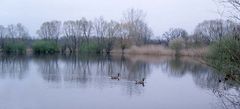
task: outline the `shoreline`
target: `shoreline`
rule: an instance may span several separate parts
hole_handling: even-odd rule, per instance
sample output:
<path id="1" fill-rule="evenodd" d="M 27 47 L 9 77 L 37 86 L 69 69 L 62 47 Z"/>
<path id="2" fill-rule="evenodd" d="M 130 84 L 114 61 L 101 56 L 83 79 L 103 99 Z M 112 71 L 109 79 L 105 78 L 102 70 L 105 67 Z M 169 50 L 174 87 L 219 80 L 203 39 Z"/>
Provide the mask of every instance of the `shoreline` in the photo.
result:
<path id="1" fill-rule="evenodd" d="M 158 45 L 144 45 L 146 46 L 136 47 L 138 46 L 133 46 L 129 48 L 124 50 L 124 55 L 141 55 L 158 56 L 176 56 L 176 52 L 173 50 L 169 48 Z M 181 49 L 178 55 L 178 56 L 187 57 L 205 57 L 209 50 L 208 47 L 202 47 L 200 48 L 195 48 Z M 123 54 L 121 49 L 113 49 L 111 52 L 112 55 L 121 55 Z"/>
<path id="2" fill-rule="evenodd" d="M 115 49 L 111 50 L 110 55 L 122 55 L 137 56 L 141 55 L 150 56 L 157 56 L 155 57 L 162 56 L 171 56 L 175 57 L 176 56 L 176 52 L 172 49 L 165 47 L 164 47 L 160 45 L 143 45 L 145 46 L 136 47 L 138 46 L 133 46 L 129 48 L 124 50 L 124 53 L 122 53 L 122 50 L 118 48 L 113 48 Z M 195 48 L 181 49 L 178 55 L 178 56 L 183 57 L 199 57 L 197 58 L 203 57 L 209 52 L 208 47 L 203 47 L 201 48 Z M 25 53 L 21 54 L 24 55 L 34 55 L 33 50 L 31 48 L 27 48 Z M 72 54 L 67 52 L 62 53 L 63 52 L 52 53 L 54 54 Z M 94 53 L 74 53 L 77 54 L 96 54 Z M 0 48 L 0 54 L 8 54 L 6 53 L 4 53 Z M 10 54 L 16 55 L 19 53 L 8 53 Z M 52 55 L 50 54 L 39 54 L 42 55 Z M 105 51 L 103 54 L 107 54 Z"/>

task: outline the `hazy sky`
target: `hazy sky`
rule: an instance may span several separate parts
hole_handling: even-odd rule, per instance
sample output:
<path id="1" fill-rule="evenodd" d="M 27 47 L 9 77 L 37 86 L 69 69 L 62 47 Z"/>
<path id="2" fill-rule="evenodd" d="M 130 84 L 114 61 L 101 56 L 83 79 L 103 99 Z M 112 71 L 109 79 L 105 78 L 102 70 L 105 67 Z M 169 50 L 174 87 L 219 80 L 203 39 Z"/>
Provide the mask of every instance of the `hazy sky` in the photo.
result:
<path id="1" fill-rule="evenodd" d="M 180 27 L 186 29 L 189 33 L 193 32 L 195 26 L 200 22 L 204 20 L 211 19 L 216 19 L 220 17 L 217 13 L 217 5 L 211 0 L 0 0 L 0 24 L 6 26 L 9 24 L 15 24 L 19 22 L 25 25 L 28 29 L 31 34 L 35 35 L 36 31 L 40 26 L 42 22 L 50 20 L 59 20 L 63 21 L 68 20 L 74 20 L 82 18 L 80 17 L 85 17 L 92 20 L 96 17 L 102 16 L 106 19 L 120 20 L 122 17 L 124 11 L 130 8 L 134 8 L 141 9 L 147 13 L 146 20 L 152 29 L 155 35 L 161 35 L 165 31 L 172 27 Z"/>

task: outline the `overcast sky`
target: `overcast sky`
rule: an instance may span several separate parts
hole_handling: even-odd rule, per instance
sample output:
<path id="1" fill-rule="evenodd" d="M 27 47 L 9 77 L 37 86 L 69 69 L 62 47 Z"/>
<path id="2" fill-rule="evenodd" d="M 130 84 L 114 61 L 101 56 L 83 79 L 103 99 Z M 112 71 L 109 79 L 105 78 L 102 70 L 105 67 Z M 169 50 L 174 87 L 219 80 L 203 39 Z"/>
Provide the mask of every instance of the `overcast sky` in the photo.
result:
<path id="1" fill-rule="evenodd" d="M 0 25 L 15 24 L 19 22 L 23 24 L 27 27 L 29 31 L 32 35 L 36 35 L 36 31 L 40 26 L 42 22 L 52 20 L 59 20 L 63 21 L 68 20 L 74 20 L 82 18 L 80 17 L 85 17 L 92 20 L 96 17 L 102 16 L 106 19 L 120 20 L 122 17 L 124 11 L 130 8 L 134 8 L 141 9 L 147 13 L 146 20 L 152 29 L 155 35 L 161 35 L 165 31 L 172 27 L 180 27 L 185 29 L 189 32 L 192 33 L 196 25 L 203 20 L 216 19 L 220 17 L 217 13 L 217 5 L 211 0 L 0 0 Z"/>

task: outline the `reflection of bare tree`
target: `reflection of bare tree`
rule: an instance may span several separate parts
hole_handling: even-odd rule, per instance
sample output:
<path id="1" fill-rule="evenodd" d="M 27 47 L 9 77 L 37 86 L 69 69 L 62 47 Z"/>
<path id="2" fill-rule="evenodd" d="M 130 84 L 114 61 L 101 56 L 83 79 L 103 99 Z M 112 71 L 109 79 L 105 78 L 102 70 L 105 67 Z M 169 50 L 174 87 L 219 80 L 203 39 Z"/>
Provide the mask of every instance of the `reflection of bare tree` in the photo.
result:
<path id="1" fill-rule="evenodd" d="M 64 67 L 64 81 L 71 82 L 86 84 L 90 79 L 91 73 L 90 66 L 91 62 L 90 64 L 89 60 L 80 60 L 80 58 L 78 56 L 74 55 L 67 58 L 70 58 L 66 60 L 66 63 Z"/>
<path id="2" fill-rule="evenodd" d="M 184 65 L 185 63 L 178 58 L 173 58 L 165 57 L 167 58 L 162 58 L 161 61 L 158 62 L 157 65 L 162 68 L 164 72 L 162 73 L 165 73 L 173 77 L 181 77 L 185 75 L 186 73 L 186 69 L 187 71 L 188 66 Z"/>
<path id="3" fill-rule="evenodd" d="M 238 83 L 233 83 L 233 81 L 229 82 L 221 82 L 221 83 L 217 80 L 225 78 L 223 77 L 225 76 L 220 73 L 216 72 L 212 69 L 206 66 L 199 63 L 187 62 L 188 61 L 184 62 L 183 62 L 185 66 L 189 66 L 184 68 L 188 68 L 183 72 L 189 72 L 193 77 L 194 82 L 199 86 L 202 88 L 210 90 L 212 90 L 213 94 L 216 95 L 216 96 L 220 102 L 219 103 L 223 108 L 224 109 L 239 109 L 240 107 L 240 88 Z"/>
<path id="4" fill-rule="evenodd" d="M 123 90 L 127 93 L 127 95 L 131 96 L 136 95 L 141 95 L 143 93 L 144 89 L 141 85 L 137 85 L 132 83 L 128 83 L 127 85 L 126 83 L 126 88 L 125 86 Z"/>
<path id="5" fill-rule="evenodd" d="M 135 85 L 135 80 L 141 80 L 142 78 L 146 78 L 148 73 L 150 73 L 150 69 L 149 64 L 147 64 L 143 62 L 134 62 L 134 63 L 130 61 L 125 59 L 124 57 L 118 58 L 113 58 L 109 56 L 94 56 L 94 57 L 82 55 L 81 56 L 77 55 L 73 55 L 75 56 L 64 57 L 63 60 L 64 64 L 63 69 L 64 74 L 63 75 L 64 77 L 64 81 L 75 83 L 81 83 L 81 85 L 85 84 L 89 84 L 90 81 L 91 83 L 94 77 L 94 83 L 95 85 L 96 83 L 97 87 L 104 87 L 107 81 L 107 83 L 118 84 L 126 88 L 123 89 L 126 89 L 127 93 L 131 95 L 135 93 L 141 93 L 140 89 L 141 87 Z M 113 75 L 117 75 L 119 72 L 121 75 L 121 80 L 125 81 L 127 82 L 116 82 L 112 81 L 109 77 Z"/>
<path id="6" fill-rule="evenodd" d="M 0 57 L 0 77 L 3 78 L 8 77 L 12 78 L 23 79 L 29 66 L 28 63 L 28 59 L 26 57 L 22 56 L 7 56 L 3 55 L 1 56 Z"/>
<path id="7" fill-rule="evenodd" d="M 138 80 L 142 80 L 142 78 L 146 78 L 147 74 L 151 73 L 150 72 L 150 65 L 144 62 L 139 61 L 134 63 L 129 62 L 125 63 L 127 64 L 126 67 L 127 68 L 129 73 L 128 72 L 127 78 L 128 80 L 133 81 Z"/>
<path id="8" fill-rule="evenodd" d="M 58 56 L 39 56 L 38 59 L 39 69 L 40 70 L 44 80 L 48 81 L 49 82 L 60 82 L 61 80 L 61 76 L 59 70 Z"/>
<path id="9" fill-rule="evenodd" d="M 184 61 L 182 61 L 178 58 L 173 58 L 175 59 L 166 60 L 162 63 L 166 64 L 163 66 L 164 70 L 168 72 L 171 76 L 180 77 L 182 77 L 186 72 L 188 66 L 187 66 L 182 62 Z"/>
<path id="10" fill-rule="evenodd" d="M 150 64 L 147 63 L 142 61 L 134 61 L 134 62 L 122 56 L 123 57 L 118 58 L 114 57 L 116 58 L 111 59 L 111 64 L 110 64 L 107 66 L 105 66 L 109 69 L 113 69 L 113 72 L 108 74 L 108 76 L 111 76 L 113 74 L 117 75 L 115 74 L 120 73 L 121 75 L 121 79 L 127 80 L 127 83 L 123 86 L 127 86 L 124 89 L 128 95 L 140 94 L 143 91 L 141 86 L 135 85 L 135 81 L 138 80 L 142 80 L 142 78 L 147 78 L 147 77 L 150 73 Z M 112 68 L 109 68 L 110 67 Z"/>
<path id="11" fill-rule="evenodd" d="M 203 71 L 196 73 L 192 73 L 194 82 L 196 83 L 196 85 L 204 89 L 208 89 L 219 88 L 219 81 L 218 83 L 219 78 L 222 78 L 222 76 L 215 72 L 211 70 L 204 71 L 203 69 Z"/>
<path id="12" fill-rule="evenodd" d="M 126 60 L 125 57 L 115 58 L 111 58 L 111 57 L 104 60 L 99 60 L 102 62 L 98 62 L 97 71 L 100 72 L 104 72 L 101 74 L 104 74 L 109 77 L 113 75 L 117 75 L 119 72 L 121 75 L 121 79 L 125 79 L 129 81 L 141 80 L 142 78 L 146 78 L 147 74 L 151 73 L 150 72 L 150 65 L 144 62 L 139 61 L 135 62 L 129 61 L 131 60 Z"/>
<path id="13" fill-rule="evenodd" d="M 171 76 L 177 77 L 181 77 L 188 73 L 189 74 L 191 74 L 196 85 L 204 89 L 211 90 L 216 97 L 217 97 L 220 102 L 219 103 L 223 109 L 239 109 L 240 107 L 240 87 L 238 83 L 233 83 L 233 81 L 229 82 L 219 82 L 219 79 L 223 79 L 224 77 L 225 76 L 220 73 L 215 72 L 215 71 L 207 66 L 201 64 L 197 62 L 195 62 L 191 60 L 185 59 L 180 59 L 176 58 L 174 59 L 169 59 L 162 62 L 161 65 L 166 72 Z"/>
<path id="14" fill-rule="evenodd" d="M 210 68 L 197 62 L 190 61 L 193 60 L 192 58 L 191 60 L 182 58 L 170 58 L 172 59 L 167 59 L 163 61 L 162 61 L 161 65 L 164 70 L 171 76 L 177 77 L 181 77 L 188 73 L 194 75 L 196 75 L 208 72 L 210 71 L 208 71 Z"/>
<path id="15" fill-rule="evenodd" d="M 231 89 L 226 89 L 226 85 L 225 87 L 226 84 L 221 86 L 223 86 L 223 88 L 213 89 L 212 90 L 212 91 L 217 98 L 219 98 L 219 101 L 221 102 L 219 102 L 223 109 L 239 109 L 240 107 L 240 89 L 239 87 L 229 88 Z"/>
<path id="16" fill-rule="evenodd" d="M 192 61 L 195 59 L 188 60 L 190 59 L 182 59 L 174 58 L 172 59 L 166 60 L 162 63 L 167 63 L 162 65 L 164 70 L 171 76 L 177 77 L 181 77 L 185 75 L 186 74 L 192 75 L 193 79 L 197 86 L 201 87 L 202 88 L 208 89 L 217 88 L 219 87 L 219 83 L 218 80 L 223 78 L 223 75 L 219 74 L 209 67 L 198 62 Z"/>

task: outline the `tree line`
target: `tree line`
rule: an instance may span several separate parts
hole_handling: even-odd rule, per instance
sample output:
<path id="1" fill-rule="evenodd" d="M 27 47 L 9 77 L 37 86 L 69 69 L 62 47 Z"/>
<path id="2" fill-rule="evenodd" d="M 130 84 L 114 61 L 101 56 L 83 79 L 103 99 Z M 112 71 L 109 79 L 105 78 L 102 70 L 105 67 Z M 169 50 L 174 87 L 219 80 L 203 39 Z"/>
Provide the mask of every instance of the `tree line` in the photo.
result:
<path id="1" fill-rule="evenodd" d="M 47 41 L 55 44 L 63 51 L 67 50 L 72 53 L 80 50 L 89 47 L 95 48 L 99 52 L 111 52 L 112 48 L 116 46 L 124 49 L 131 45 L 139 45 L 146 44 L 150 39 L 153 34 L 151 29 L 148 25 L 145 20 L 145 14 L 142 10 L 134 9 L 128 9 L 125 13 L 121 21 L 113 21 L 115 20 L 108 21 L 101 17 L 97 18 L 93 20 L 89 20 L 83 17 L 79 20 L 70 20 L 62 22 L 56 20 L 44 22 L 36 32 L 40 41 L 46 41 L 41 43 L 45 45 Z M 19 23 L 20 24 L 14 25 L 10 25 L 6 27 L 0 25 L 0 36 L 1 40 L 0 44 L 2 49 L 6 47 L 9 43 L 13 43 L 17 41 L 23 42 L 31 38 L 26 27 Z"/>
<path id="2" fill-rule="evenodd" d="M 122 21 L 116 21 L 112 20 L 108 21 L 101 17 L 97 18 L 93 20 L 88 20 L 87 18 L 83 17 L 78 20 L 70 20 L 62 22 L 57 20 L 43 22 L 40 27 L 36 32 L 39 38 L 33 40 L 29 34 L 27 28 L 20 23 L 16 25 L 9 25 L 5 27 L 0 24 L 0 46 L 2 50 L 7 52 L 23 50 L 30 46 L 37 52 L 41 53 L 42 52 L 46 53 L 57 52 L 67 52 L 73 53 L 81 51 L 84 52 L 93 52 L 102 53 L 104 52 L 109 53 L 114 47 L 119 48 L 123 50 L 133 45 L 155 44 L 154 43 L 165 45 L 169 47 L 186 48 L 192 47 L 207 46 L 213 43 L 221 40 L 227 37 L 231 38 L 235 40 L 239 40 L 240 34 L 240 25 L 236 22 L 229 20 L 216 19 L 214 20 L 207 20 L 200 23 L 195 27 L 193 34 L 189 34 L 185 29 L 179 28 L 172 28 L 168 31 L 163 34 L 158 39 L 150 38 L 154 36 L 151 29 L 145 20 L 146 14 L 142 10 L 134 9 L 130 9 L 123 13 Z M 227 2 L 234 7 L 238 2 L 231 0 Z"/>
<path id="3" fill-rule="evenodd" d="M 195 28 L 193 34 L 188 34 L 187 31 L 181 28 L 173 28 L 166 32 L 159 38 L 157 42 L 161 44 L 163 44 L 172 48 L 176 50 L 176 54 L 177 53 L 183 48 L 198 47 L 204 47 L 208 49 L 208 52 L 203 58 L 207 63 L 219 71 L 225 73 L 223 74 L 231 75 L 231 77 L 239 77 L 240 69 L 240 33 L 240 26 L 239 22 L 240 18 L 240 0 L 216 0 L 220 5 L 228 8 L 222 8 L 228 13 L 224 13 L 222 14 L 226 14 L 228 20 L 217 19 L 215 20 L 206 20 L 198 24 Z M 240 80 L 240 78 L 237 79 Z"/>
<path id="4" fill-rule="evenodd" d="M 205 46 L 215 42 L 221 40 L 225 38 L 232 38 L 236 40 L 240 40 L 240 24 L 230 20 L 225 20 L 217 19 L 215 20 L 206 20 L 198 24 L 195 28 L 193 34 L 188 34 L 187 31 L 181 28 L 172 28 L 165 32 L 162 36 L 163 37 L 159 37 L 159 43 L 163 42 L 165 41 L 168 45 L 170 41 L 177 39 L 182 39 L 187 44 L 201 45 L 205 45 Z"/>

